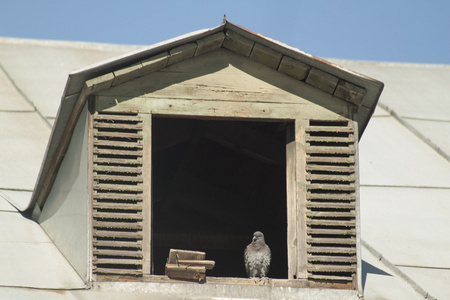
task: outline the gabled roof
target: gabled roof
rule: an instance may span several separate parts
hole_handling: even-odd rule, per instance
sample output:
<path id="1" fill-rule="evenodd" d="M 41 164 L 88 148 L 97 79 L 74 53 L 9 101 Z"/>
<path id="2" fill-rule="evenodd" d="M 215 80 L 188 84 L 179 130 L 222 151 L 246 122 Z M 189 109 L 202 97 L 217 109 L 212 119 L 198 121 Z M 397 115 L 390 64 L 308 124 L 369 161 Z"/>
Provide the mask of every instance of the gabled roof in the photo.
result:
<path id="1" fill-rule="evenodd" d="M 166 41 L 123 56 L 84 68 L 76 70 L 69 75 L 44 159 L 27 213 L 32 213 L 36 206 L 42 208 L 50 191 L 58 170 L 71 139 L 74 127 L 89 94 L 147 74 L 179 62 L 222 47 L 247 57 L 252 60 L 263 64 L 320 90 L 350 103 L 357 108 L 357 121 L 359 125 L 359 136 L 361 136 L 375 108 L 383 87 L 383 83 L 352 71 L 348 70 L 292 47 L 230 23 L 225 20 L 220 26 L 211 29 L 201 30 Z"/>

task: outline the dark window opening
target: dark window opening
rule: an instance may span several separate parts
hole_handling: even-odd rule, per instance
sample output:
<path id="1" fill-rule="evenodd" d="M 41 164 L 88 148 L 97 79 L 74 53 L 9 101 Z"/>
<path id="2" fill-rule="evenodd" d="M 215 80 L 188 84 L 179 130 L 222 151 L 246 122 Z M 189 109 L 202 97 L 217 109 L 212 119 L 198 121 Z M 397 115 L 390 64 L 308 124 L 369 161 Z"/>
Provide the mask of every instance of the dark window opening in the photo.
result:
<path id="1" fill-rule="evenodd" d="M 286 122 L 266 122 L 188 119 L 154 117 L 152 123 L 152 246 L 153 274 L 164 275 L 165 264 L 170 248 L 204 251 L 207 259 L 215 260 L 216 264 L 213 270 L 207 272 L 207 276 L 228 277 L 246 277 L 243 259 L 244 249 L 251 240 L 254 231 L 259 230 L 265 234 L 265 239 L 272 252 L 272 260 L 269 278 L 287 278 L 286 158 Z"/>

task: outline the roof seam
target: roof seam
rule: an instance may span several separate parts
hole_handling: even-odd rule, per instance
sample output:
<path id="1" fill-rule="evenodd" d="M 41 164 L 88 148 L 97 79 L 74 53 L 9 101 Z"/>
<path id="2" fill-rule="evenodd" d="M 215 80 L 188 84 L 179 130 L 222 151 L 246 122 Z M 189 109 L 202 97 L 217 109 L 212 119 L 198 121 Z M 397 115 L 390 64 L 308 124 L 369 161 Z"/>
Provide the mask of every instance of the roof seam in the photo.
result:
<path id="1" fill-rule="evenodd" d="M 404 126 L 421 140 L 429 146 L 440 155 L 448 161 L 450 162 L 450 155 L 448 154 L 438 146 L 429 139 L 426 137 L 413 126 L 400 116 L 392 109 L 386 105 L 378 101 L 378 105 L 382 108 L 386 110 L 387 112 Z"/>
<path id="2" fill-rule="evenodd" d="M 396 264 L 397 267 L 414 268 L 430 269 L 443 270 L 450 270 L 450 267 L 440 267 L 424 266 L 408 265 L 400 264 Z"/>
<path id="3" fill-rule="evenodd" d="M 367 184 L 360 184 L 360 186 L 365 187 L 379 187 L 398 188 L 412 188 L 431 189 L 450 189 L 450 187 L 441 187 L 435 186 L 437 187 L 429 186 L 415 186 L 397 185 L 385 185 Z"/>
<path id="4" fill-rule="evenodd" d="M 0 187 L 0 191 L 4 190 L 5 191 L 12 191 L 27 192 L 33 192 L 33 189 L 29 189 L 17 188 L 10 188 Z"/>
<path id="5" fill-rule="evenodd" d="M 434 119 L 423 118 L 411 117 L 404 116 L 401 118 L 410 120 L 425 121 L 441 122 L 445 122 L 450 123 L 450 120 L 446 120 Z"/>
<path id="6" fill-rule="evenodd" d="M 0 191 L 0 198 L 4 199 L 7 202 L 13 207 L 15 208 L 17 213 L 21 212 L 20 211 L 20 209 L 11 201 L 9 197 L 1 192 L 1 189 Z M 9 212 L 8 210 L 7 212 Z"/>
<path id="7" fill-rule="evenodd" d="M 425 299 L 438 300 L 432 296 L 418 284 L 411 278 L 402 271 L 395 265 L 385 258 L 384 259 L 383 255 L 366 242 L 365 240 L 361 239 L 361 244 L 374 256 L 394 274 L 400 278 L 413 289 Z"/>
<path id="8" fill-rule="evenodd" d="M 400 62 L 379 61 L 367 60 L 355 60 L 339 58 L 325 58 L 328 60 L 334 61 L 339 63 L 346 62 L 350 62 L 353 64 L 363 65 L 363 64 L 367 65 L 367 64 L 385 67 L 400 67 L 413 68 L 436 69 L 449 69 L 450 65 L 443 63 L 422 63 Z"/>
<path id="9" fill-rule="evenodd" d="M 34 110 L 44 121 L 49 127 L 50 128 L 52 128 L 52 125 L 47 119 L 37 108 L 34 104 L 20 88 L 13 79 L 0 62 L 0 70 L 2 70 L 7 78 L 17 91 L 23 98 L 26 101 L 31 105 Z"/>
<path id="10" fill-rule="evenodd" d="M 34 110 L 12 110 L 4 109 L 0 109 L 0 112 L 16 113 L 33 113 L 36 111 Z"/>
<path id="11" fill-rule="evenodd" d="M 120 49 L 129 50 L 138 49 L 146 47 L 146 45 L 131 45 L 108 43 L 104 43 L 84 41 L 55 40 L 45 39 L 34 39 L 22 38 L 4 37 L 0 37 L 0 43 L 17 44 L 21 44 L 37 46 L 44 46 L 66 48 L 86 49 L 99 50 L 115 50 Z"/>

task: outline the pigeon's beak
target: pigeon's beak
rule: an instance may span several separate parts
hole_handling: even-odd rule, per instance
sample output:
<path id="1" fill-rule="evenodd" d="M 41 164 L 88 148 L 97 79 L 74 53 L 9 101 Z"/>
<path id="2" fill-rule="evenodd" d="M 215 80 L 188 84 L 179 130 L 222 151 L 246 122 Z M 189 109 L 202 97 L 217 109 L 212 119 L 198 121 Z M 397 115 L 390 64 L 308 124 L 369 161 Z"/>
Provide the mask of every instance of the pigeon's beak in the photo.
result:
<path id="1" fill-rule="evenodd" d="M 256 237 L 253 237 L 252 241 L 255 242 L 256 241 Z"/>

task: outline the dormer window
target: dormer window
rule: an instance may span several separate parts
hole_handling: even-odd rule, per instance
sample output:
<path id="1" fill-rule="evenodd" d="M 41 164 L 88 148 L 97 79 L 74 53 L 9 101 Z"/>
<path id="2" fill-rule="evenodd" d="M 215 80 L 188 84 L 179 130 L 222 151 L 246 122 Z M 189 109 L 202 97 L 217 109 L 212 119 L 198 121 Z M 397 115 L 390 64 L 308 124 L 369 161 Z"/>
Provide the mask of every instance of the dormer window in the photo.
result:
<path id="1" fill-rule="evenodd" d="M 382 83 L 340 68 L 309 55 L 226 22 L 217 28 L 182 37 L 94 68 L 90 71 L 80 70 L 70 78 L 33 200 L 43 210 L 48 197 L 55 208 L 61 203 L 64 212 L 77 210 L 71 217 L 80 228 L 52 227 L 50 235 L 70 237 L 71 243 L 55 238 L 55 243 L 85 280 L 97 283 L 105 282 L 178 283 L 163 274 L 170 248 L 206 252 L 206 260 L 214 260 L 215 267 L 206 273 L 206 283 L 255 285 L 255 281 L 246 277 L 243 258 L 244 250 L 254 231 L 262 231 L 272 251 L 272 262 L 269 274 L 269 288 L 326 288 L 346 290 L 344 294 L 355 296 L 361 292 L 358 213 L 359 207 L 358 155 L 357 144 L 382 90 Z M 76 179 L 73 185 L 61 186 L 65 175 Z"/>

